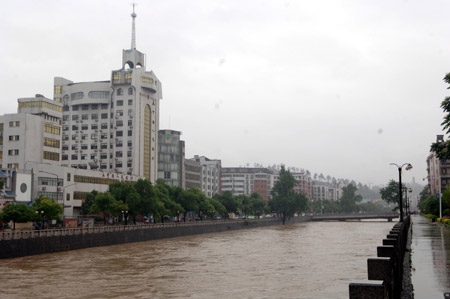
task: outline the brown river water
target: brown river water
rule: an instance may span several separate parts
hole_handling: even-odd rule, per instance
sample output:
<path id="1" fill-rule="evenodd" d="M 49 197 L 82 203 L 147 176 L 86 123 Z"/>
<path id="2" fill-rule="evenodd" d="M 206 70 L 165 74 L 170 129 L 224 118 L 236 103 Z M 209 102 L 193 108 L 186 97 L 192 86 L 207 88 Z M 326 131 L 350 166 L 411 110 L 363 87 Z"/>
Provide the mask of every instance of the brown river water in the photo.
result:
<path id="1" fill-rule="evenodd" d="M 393 226 L 393 222 L 309 222 L 303 223 L 227 232 L 87 249 L 4 260 L 0 260 L 1 285 L 0 298 L 279 298 L 348 298 L 348 283 L 353 280 L 367 279 L 367 257 L 376 257 L 376 249 Z"/>

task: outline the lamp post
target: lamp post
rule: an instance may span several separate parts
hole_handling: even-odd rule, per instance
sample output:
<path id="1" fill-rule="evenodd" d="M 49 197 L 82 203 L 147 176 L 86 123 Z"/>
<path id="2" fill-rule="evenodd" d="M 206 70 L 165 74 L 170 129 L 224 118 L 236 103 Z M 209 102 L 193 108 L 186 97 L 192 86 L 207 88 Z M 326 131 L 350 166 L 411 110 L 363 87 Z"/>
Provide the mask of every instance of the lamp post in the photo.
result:
<path id="1" fill-rule="evenodd" d="M 397 167 L 398 168 L 399 176 L 399 199 L 400 217 L 400 222 L 403 222 L 403 213 L 402 194 L 402 186 L 401 179 L 402 169 L 405 165 L 407 167 L 404 169 L 408 170 L 412 169 L 412 165 L 409 163 L 405 163 L 400 166 L 398 164 L 394 163 L 390 163 L 390 165 L 393 165 Z"/>
<path id="2" fill-rule="evenodd" d="M 124 224 L 127 225 L 128 211 L 126 210 L 124 211 L 122 211 L 122 216 L 124 220 Z"/>
<path id="3" fill-rule="evenodd" d="M 56 199 L 58 203 L 59 199 L 59 189 L 58 191 L 59 183 L 59 176 L 57 174 L 45 171 L 39 170 L 39 172 L 45 173 L 47 174 L 54 175 L 56 178 L 57 179 L 56 184 L 57 189 L 55 190 L 57 190 L 56 195 Z"/>
<path id="4" fill-rule="evenodd" d="M 41 229 L 44 229 L 44 221 L 43 217 L 44 211 L 42 210 L 40 211 L 36 211 L 34 212 L 38 215 L 42 222 L 42 226 Z"/>

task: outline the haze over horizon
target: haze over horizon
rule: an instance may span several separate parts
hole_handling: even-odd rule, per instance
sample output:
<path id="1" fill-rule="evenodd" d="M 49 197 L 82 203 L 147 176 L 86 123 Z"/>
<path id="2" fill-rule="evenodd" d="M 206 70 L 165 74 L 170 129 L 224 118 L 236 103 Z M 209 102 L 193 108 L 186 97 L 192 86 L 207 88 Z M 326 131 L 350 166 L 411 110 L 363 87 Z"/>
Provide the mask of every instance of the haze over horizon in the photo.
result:
<path id="1" fill-rule="evenodd" d="M 387 184 L 390 179 L 398 180 L 398 170 L 389 164 L 410 162 L 415 168 L 403 174 L 403 182 L 410 182 L 413 176 L 418 184 L 426 177 L 426 160 L 430 145 L 442 131 L 440 125 L 443 115 L 439 104 L 450 93 L 442 78 L 450 71 L 450 21 L 447 15 L 450 5 L 447 1 L 292 1 L 193 1 L 169 0 L 138 3 L 136 10 L 137 49 L 147 55 L 147 70 L 153 70 L 161 81 L 163 89 L 160 129 L 180 130 L 186 143 L 186 159 L 198 154 L 222 161 L 222 167 L 282 164 L 370 185 Z M 53 98 L 53 78 L 59 76 L 77 82 L 110 80 L 111 70 L 121 69 L 121 50 L 131 47 L 131 6 L 129 1 L 25 1 L 3 2 L 0 11 L 0 40 L 4 46 L 0 50 L 2 93 L 2 114 L 17 112 L 17 99 L 42 94 L 48 98 Z"/>

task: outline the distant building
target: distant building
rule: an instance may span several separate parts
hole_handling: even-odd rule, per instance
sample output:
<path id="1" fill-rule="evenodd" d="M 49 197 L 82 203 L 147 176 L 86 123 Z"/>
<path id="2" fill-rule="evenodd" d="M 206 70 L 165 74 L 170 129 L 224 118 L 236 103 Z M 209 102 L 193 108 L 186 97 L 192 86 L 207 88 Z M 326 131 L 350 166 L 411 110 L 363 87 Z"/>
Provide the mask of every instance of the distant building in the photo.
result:
<path id="1" fill-rule="evenodd" d="M 180 140 L 181 132 L 172 130 L 159 130 L 158 135 L 158 179 L 162 179 L 170 186 L 177 186 L 185 188 L 185 141 Z"/>
<path id="2" fill-rule="evenodd" d="M 200 163 L 200 162 L 190 159 L 185 159 L 184 164 L 185 162 L 185 189 L 197 188 L 201 190 L 201 175 L 202 167 Z"/>
<path id="3" fill-rule="evenodd" d="M 428 185 L 431 195 L 435 195 L 435 194 L 444 192 L 450 185 L 450 161 L 445 159 L 440 159 L 437 157 L 435 152 L 430 152 L 430 153 L 426 160 L 427 164 L 427 171 Z M 437 135 L 437 142 L 444 142 L 444 135 Z"/>
<path id="4" fill-rule="evenodd" d="M 199 162 L 201 166 L 201 178 L 200 176 L 201 184 L 201 190 L 207 197 L 212 198 L 216 194 L 220 192 L 220 186 L 221 164 L 221 160 L 215 159 L 210 159 L 206 157 L 196 155 L 192 160 Z"/>
<path id="5" fill-rule="evenodd" d="M 314 181 L 313 180 L 312 189 L 312 195 L 311 199 L 314 201 L 327 200 L 336 201 L 340 199 L 342 195 L 342 191 L 340 187 L 339 186 L 335 186 L 324 182 Z"/>
<path id="6" fill-rule="evenodd" d="M 221 169 L 221 192 L 230 191 L 234 195 L 250 195 L 254 192 L 258 193 L 267 203 L 270 196 L 270 190 L 272 185 L 272 177 L 273 173 L 271 170 L 264 168 L 253 168 L 233 167 Z"/>

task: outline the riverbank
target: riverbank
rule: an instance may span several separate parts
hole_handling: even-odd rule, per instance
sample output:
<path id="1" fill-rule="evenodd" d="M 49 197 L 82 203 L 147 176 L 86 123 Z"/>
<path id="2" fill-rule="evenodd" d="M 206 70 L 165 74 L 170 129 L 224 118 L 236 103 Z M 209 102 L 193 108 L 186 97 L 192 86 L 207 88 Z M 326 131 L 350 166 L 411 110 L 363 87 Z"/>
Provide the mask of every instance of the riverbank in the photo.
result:
<path id="1" fill-rule="evenodd" d="M 137 242 L 194 235 L 244 229 L 278 225 L 281 225 L 281 219 L 277 218 L 261 219 L 221 221 L 202 221 L 186 223 L 152 224 L 135 225 L 105 226 L 90 228 L 64 229 L 60 229 L 41 231 L 26 231 L 6 233 L 2 233 L 0 241 L 0 259 L 4 259 L 72 250 Z M 292 217 L 287 223 L 294 223 L 312 221 L 310 216 Z"/>

